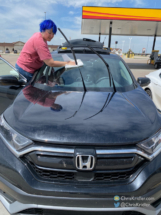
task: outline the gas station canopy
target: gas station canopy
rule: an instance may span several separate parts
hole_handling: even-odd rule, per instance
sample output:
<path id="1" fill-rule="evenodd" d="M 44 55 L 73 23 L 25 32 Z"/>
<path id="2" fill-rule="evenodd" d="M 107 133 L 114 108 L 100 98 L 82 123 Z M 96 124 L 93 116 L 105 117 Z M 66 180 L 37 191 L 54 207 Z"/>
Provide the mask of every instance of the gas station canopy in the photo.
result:
<path id="1" fill-rule="evenodd" d="M 161 36 L 161 10 L 159 9 L 151 9 L 129 8 L 122 8 L 100 7 L 89 7 L 83 6 L 82 9 L 82 22 L 81 33 L 84 34 L 99 35 L 99 34 L 103 35 L 107 35 L 110 34 L 110 24 L 112 28 L 112 35 L 143 36 Z"/>

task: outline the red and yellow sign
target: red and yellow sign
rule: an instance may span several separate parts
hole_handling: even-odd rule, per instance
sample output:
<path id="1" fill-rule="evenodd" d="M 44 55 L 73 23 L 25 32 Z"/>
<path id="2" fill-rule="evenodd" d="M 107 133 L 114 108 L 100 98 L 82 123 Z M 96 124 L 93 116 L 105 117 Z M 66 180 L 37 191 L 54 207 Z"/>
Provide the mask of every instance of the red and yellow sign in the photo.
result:
<path id="1" fill-rule="evenodd" d="M 84 6 L 83 8 L 82 15 L 82 19 L 93 19 L 112 20 L 124 20 L 143 21 L 161 21 L 161 10 L 159 9 L 151 9 L 125 8 L 116 8 L 98 7 L 88 7 Z"/>

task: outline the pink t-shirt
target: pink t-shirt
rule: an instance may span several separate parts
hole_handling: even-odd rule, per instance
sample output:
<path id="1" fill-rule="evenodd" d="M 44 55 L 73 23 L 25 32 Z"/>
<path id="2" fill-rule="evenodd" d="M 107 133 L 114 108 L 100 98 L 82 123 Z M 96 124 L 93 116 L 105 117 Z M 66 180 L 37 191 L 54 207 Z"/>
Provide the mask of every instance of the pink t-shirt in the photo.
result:
<path id="1" fill-rule="evenodd" d="M 35 70 L 36 70 L 43 66 L 43 60 L 50 59 L 52 58 L 51 54 L 48 48 L 47 42 L 44 41 L 40 32 L 38 32 L 34 34 L 25 44 L 17 61 L 18 66 L 20 67 L 27 72 L 31 73 L 33 74 Z"/>

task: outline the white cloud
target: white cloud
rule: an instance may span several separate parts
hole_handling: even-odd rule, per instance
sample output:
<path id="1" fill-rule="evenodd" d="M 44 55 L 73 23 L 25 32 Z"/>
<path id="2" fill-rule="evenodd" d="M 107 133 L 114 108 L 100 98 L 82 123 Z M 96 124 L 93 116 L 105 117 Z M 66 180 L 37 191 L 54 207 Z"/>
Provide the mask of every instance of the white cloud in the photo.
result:
<path id="1" fill-rule="evenodd" d="M 26 42 L 35 32 L 39 31 L 39 26 L 40 22 L 44 20 L 45 16 L 44 11 L 48 11 L 48 15 L 55 12 L 51 9 L 49 4 L 43 5 L 44 4 L 42 0 L 37 1 L 27 0 L 10 0 L 6 1 L 0 0 L 0 6 L 1 4 L 0 13 L 0 24 L 1 28 L 0 35 L 0 42 L 12 42 L 20 40 Z M 48 3 L 53 2 L 53 0 L 47 0 Z"/>
<path id="2" fill-rule="evenodd" d="M 56 2 L 60 4 L 62 4 L 68 7 L 72 6 L 74 7 L 78 7 L 90 5 L 100 6 L 104 6 L 106 5 L 107 7 L 108 3 L 115 3 L 124 1 L 122 0 L 98 0 L 100 1 L 96 0 L 81 0 L 77 1 L 69 0 L 53 0 Z"/>
<path id="3" fill-rule="evenodd" d="M 75 13 L 72 11 L 70 11 L 69 14 L 73 15 Z"/>
<path id="4" fill-rule="evenodd" d="M 69 26 L 72 28 L 81 28 L 81 23 L 82 19 L 81 16 L 79 16 L 73 17 L 69 16 L 67 17 L 62 17 L 61 20 L 66 22 L 70 22 L 73 24 Z"/>
<path id="5" fill-rule="evenodd" d="M 82 17 L 81 19 L 81 15 L 80 17 L 75 17 L 75 18 L 74 22 L 79 25 L 81 25 Z"/>
<path id="6" fill-rule="evenodd" d="M 132 4 L 133 2 L 135 7 L 140 6 L 140 7 L 145 5 L 145 1 L 141 0 L 131 0 Z"/>
<path id="7" fill-rule="evenodd" d="M 72 30 L 67 28 L 63 28 L 61 29 L 64 34 L 65 34 L 68 39 L 71 39 L 69 38 L 74 39 L 89 38 L 96 40 L 98 40 L 98 36 L 96 35 L 82 35 L 81 33 L 81 29 L 75 30 L 76 29 Z M 60 32 L 57 32 L 56 36 L 53 39 L 49 44 L 55 44 L 60 45 L 61 43 L 65 42 L 65 40 L 63 36 L 62 36 Z M 63 40 L 61 39 L 59 38 L 63 38 Z"/>

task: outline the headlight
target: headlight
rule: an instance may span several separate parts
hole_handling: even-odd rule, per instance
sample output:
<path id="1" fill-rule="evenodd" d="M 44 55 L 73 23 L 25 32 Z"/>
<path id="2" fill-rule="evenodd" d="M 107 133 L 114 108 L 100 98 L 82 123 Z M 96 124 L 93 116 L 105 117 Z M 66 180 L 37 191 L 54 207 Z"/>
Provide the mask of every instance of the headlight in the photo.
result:
<path id="1" fill-rule="evenodd" d="M 0 136 L 10 149 L 11 148 L 12 148 L 18 151 L 22 149 L 31 144 L 32 144 L 32 141 L 23 136 L 10 127 L 4 119 L 3 115 L 1 115 L 0 118 Z"/>
<path id="2" fill-rule="evenodd" d="M 142 149 L 147 153 L 150 155 L 153 155 L 153 157 L 157 156 L 157 154 L 159 154 L 161 150 L 161 131 L 160 129 L 157 133 L 150 138 L 136 145 L 138 146 L 138 147 Z"/>

